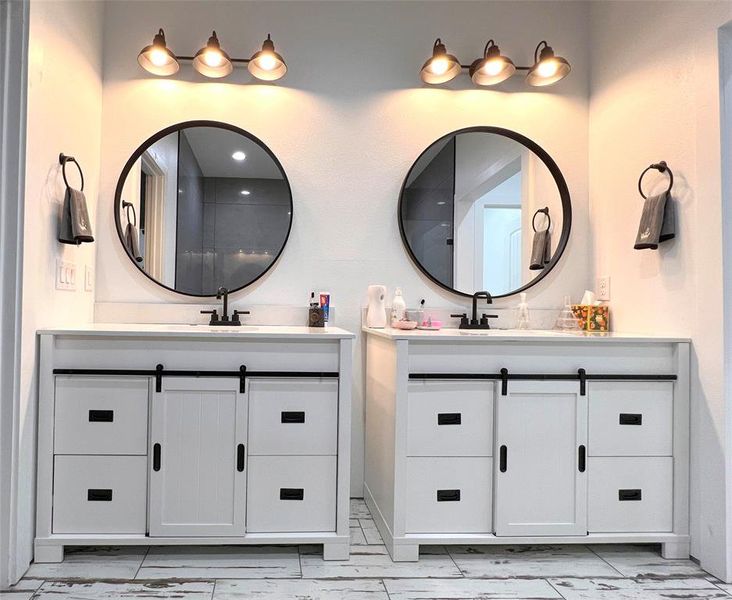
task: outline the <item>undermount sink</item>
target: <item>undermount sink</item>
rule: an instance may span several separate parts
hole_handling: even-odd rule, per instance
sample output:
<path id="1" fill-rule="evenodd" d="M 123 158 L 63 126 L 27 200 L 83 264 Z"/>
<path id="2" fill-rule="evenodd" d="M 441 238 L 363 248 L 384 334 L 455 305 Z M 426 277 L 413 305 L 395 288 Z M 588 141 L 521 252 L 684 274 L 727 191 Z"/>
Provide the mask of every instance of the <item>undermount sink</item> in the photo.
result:
<path id="1" fill-rule="evenodd" d="M 178 324 L 160 325 L 165 329 L 173 331 L 189 328 L 194 328 L 198 330 L 210 332 L 247 332 L 256 331 L 260 328 L 246 325 L 232 327 L 222 326 L 211 326 L 207 324 L 192 323 L 184 324 Z"/>
<path id="2" fill-rule="evenodd" d="M 549 330 L 534 330 L 512 329 L 492 329 L 488 330 L 458 330 L 460 335 L 477 336 L 506 335 L 517 336 L 540 337 L 573 337 L 581 335 L 583 332 L 568 332 Z"/>

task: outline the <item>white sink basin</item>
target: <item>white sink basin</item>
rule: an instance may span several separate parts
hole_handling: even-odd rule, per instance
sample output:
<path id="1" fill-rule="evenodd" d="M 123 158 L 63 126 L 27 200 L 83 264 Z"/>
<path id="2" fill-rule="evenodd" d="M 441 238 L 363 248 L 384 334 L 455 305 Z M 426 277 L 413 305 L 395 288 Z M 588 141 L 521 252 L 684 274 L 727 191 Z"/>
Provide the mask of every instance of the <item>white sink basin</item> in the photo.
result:
<path id="1" fill-rule="evenodd" d="M 166 330 L 173 331 L 189 329 L 190 328 L 199 331 L 214 332 L 246 332 L 257 331 L 258 327 L 249 326 L 245 325 L 232 327 L 222 326 L 212 326 L 205 324 L 178 324 L 160 325 L 160 327 Z"/>
<path id="2" fill-rule="evenodd" d="M 508 329 L 492 329 L 488 330 L 458 330 L 460 335 L 477 336 L 499 336 L 504 335 L 534 337 L 573 337 L 582 335 L 582 332 L 575 333 L 550 330 L 530 330 Z"/>

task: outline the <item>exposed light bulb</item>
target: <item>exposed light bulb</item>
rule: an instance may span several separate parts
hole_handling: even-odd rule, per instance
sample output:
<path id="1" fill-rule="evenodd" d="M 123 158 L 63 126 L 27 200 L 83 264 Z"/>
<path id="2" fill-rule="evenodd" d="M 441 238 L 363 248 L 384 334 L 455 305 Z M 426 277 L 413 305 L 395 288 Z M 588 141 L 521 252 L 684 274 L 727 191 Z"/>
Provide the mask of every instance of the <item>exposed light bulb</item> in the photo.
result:
<path id="1" fill-rule="evenodd" d="M 557 61 L 553 60 L 545 60 L 540 63 L 537 70 L 539 75 L 542 77 L 551 77 L 556 74 L 558 69 L 558 65 Z"/>
<path id="2" fill-rule="evenodd" d="M 431 72 L 437 75 L 441 75 L 446 73 L 449 67 L 449 63 L 447 59 L 443 57 L 432 59 L 430 66 Z"/>
<path id="3" fill-rule="evenodd" d="M 203 58 L 206 64 L 211 67 L 217 67 L 221 65 L 223 61 L 223 56 L 219 51 L 215 50 L 208 50 L 204 53 Z"/>
<path id="4" fill-rule="evenodd" d="M 168 62 L 169 58 L 168 54 L 164 50 L 160 49 L 155 49 L 149 54 L 150 62 L 154 65 L 160 67 L 164 66 Z"/>
<path id="5" fill-rule="evenodd" d="M 271 71 L 277 65 L 277 61 L 274 56 L 270 53 L 265 53 L 258 58 L 259 66 L 262 70 Z"/>
<path id="6" fill-rule="evenodd" d="M 237 161 L 244 161 L 246 158 L 246 154 L 242 151 L 236 151 L 232 154 L 232 158 Z"/>
<path id="7" fill-rule="evenodd" d="M 504 69 L 505 65 L 504 61 L 500 59 L 493 59 L 495 60 L 490 60 L 483 66 L 483 70 L 487 75 L 491 76 L 495 76 L 499 74 Z"/>

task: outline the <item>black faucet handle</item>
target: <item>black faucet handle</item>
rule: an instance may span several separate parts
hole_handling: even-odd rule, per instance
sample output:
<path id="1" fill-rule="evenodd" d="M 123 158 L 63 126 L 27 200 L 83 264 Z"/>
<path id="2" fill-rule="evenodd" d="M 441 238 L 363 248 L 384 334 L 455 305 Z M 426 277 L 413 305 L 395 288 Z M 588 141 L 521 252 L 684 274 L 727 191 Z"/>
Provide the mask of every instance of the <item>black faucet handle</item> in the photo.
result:
<path id="1" fill-rule="evenodd" d="M 481 318 L 480 321 L 480 325 L 483 326 L 488 326 L 488 319 L 494 318 L 498 318 L 498 315 L 491 315 L 483 313 Z"/>
<path id="2" fill-rule="evenodd" d="M 467 317 L 467 313 L 461 313 L 459 314 L 451 314 L 450 316 L 453 318 L 465 318 Z"/>
<path id="3" fill-rule="evenodd" d="M 468 327 L 470 323 L 466 313 L 462 313 L 460 314 L 451 314 L 451 317 L 456 318 L 460 318 L 460 327 L 461 329 L 466 328 Z"/>
<path id="4" fill-rule="evenodd" d="M 212 325 L 218 322 L 218 314 L 216 309 L 211 309 L 213 310 L 201 310 L 200 313 L 203 314 L 209 314 L 211 315 L 209 323 L 209 325 Z"/>
<path id="5" fill-rule="evenodd" d="M 235 309 L 232 314 L 231 319 L 232 324 L 240 324 L 241 322 L 239 316 L 240 315 L 246 315 L 250 314 L 250 311 L 241 311 L 237 309 Z"/>

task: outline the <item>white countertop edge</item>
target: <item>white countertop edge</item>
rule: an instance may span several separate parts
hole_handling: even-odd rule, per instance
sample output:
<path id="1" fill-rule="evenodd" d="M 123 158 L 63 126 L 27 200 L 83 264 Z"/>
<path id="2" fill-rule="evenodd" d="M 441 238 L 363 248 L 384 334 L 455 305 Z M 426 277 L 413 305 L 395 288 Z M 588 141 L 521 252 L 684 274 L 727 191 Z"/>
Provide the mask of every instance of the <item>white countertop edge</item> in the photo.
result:
<path id="1" fill-rule="evenodd" d="M 473 342 L 538 342 L 561 343 L 587 343 L 591 342 L 610 343 L 630 342 L 639 343 L 690 343 L 690 338 L 672 336 L 615 332 L 599 333 L 592 333 L 566 334 L 549 331 L 534 332 L 530 330 L 524 331 L 491 329 L 490 333 L 472 334 L 455 329 L 443 329 L 439 331 L 411 330 L 402 330 L 390 328 L 376 329 L 363 326 L 362 331 L 367 334 L 392 340 L 405 340 L 417 342 L 437 341 L 442 342 L 450 341 Z"/>
<path id="2" fill-rule="evenodd" d="M 36 333 L 61 336 L 92 336 L 153 337 L 192 338 L 265 339 L 279 339 L 326 340 L 355 338 L 355 334 L 337 327 L 311 328 L 300 326 L 242 326 L 238 328 L 230 327 L 212 327 L 205 325 L 196 326 L 181 324 L 109 324 L 95 323 L 87 325 L 39 329 Z"/>

